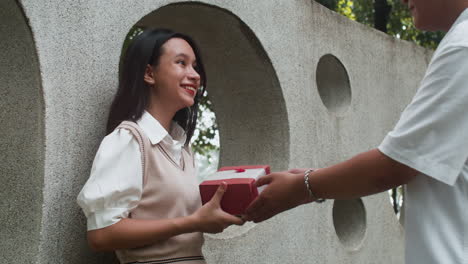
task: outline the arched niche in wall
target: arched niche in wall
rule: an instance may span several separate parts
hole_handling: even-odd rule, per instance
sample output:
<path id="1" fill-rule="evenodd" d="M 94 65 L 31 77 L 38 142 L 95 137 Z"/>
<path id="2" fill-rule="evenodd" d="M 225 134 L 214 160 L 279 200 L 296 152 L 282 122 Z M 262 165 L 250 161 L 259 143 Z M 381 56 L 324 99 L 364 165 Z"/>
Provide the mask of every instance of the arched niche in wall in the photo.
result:
<path id="1" fill-rule="evenodd" d="M 2 263 L 33 263 L 37 254 L 40 234 L 40 223 L 42 216 L 42 192 L 44 173 L 44 107 L 40 73 L 38 59 L 32 33 L 22 9 L 18 2 L 13 0 L 3 0 L 0 4 L 0 109 L 0 149 L 1 153 L 0 172 L 0 221 L 3 225 L 0 229 L 0 247 Z"/>
<path id="2" fill-rule="evenodd" d="M 168 5 L 158 9 L 142 18 L 136 25 L 145 28 L 169 28 L 192 36 L 200 46 L 206 69 L 208 82 L 207 88 L 213 105 L 219 127 L 220 141 L 220 166 L 254 164 L 270 164 L 273 169 L 284 169 L 288 166 L 289 158 L 289 133 L 286 109 L 280 85 L 271 62 L 258 39 L 248 26 L 233 14 L 223 9 L 205 4 L 184 2 Z"/>

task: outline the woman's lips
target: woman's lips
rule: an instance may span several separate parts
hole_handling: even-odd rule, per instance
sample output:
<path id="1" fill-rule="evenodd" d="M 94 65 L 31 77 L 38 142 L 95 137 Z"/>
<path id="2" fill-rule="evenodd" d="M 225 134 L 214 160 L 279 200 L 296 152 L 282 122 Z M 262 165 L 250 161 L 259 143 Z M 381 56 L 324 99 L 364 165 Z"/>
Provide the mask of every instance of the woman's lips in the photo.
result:
<path id="1" fill-rule="evenodd" d="M 194 87 L 188 86 L 182 86 L 184 90 L 192 96 L 194 96 L 196 93 L 196 89 Z"/>

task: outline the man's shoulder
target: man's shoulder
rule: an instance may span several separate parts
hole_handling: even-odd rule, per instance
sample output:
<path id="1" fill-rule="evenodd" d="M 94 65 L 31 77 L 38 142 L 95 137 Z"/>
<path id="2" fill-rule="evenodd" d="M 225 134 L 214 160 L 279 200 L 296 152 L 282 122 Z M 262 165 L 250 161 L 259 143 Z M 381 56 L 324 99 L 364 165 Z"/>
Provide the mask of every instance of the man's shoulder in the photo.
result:
<path id="1" fill-rule="evenodd" d="M 455 26 L 447 35 L 446 47 L 447 46 L 453 47 L 468 48 L 468 33 L 467 35 L 468 29 L 468 19 L 464 19 L 466 20 L 462 21 Z"/>

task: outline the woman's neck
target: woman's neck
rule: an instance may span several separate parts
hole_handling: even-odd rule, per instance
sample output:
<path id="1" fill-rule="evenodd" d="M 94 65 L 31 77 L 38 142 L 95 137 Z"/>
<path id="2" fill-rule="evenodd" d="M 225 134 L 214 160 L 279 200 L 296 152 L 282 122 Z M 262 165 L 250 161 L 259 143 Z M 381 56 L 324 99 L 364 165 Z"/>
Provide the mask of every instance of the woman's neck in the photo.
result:
<path id="1" fill-rule="evenodd" d="M 145 110 L 149 113 L 156 119 L 157 119 L 167 132 L 169 132 L 171 127 L 172 120 L 176 112 L 168 111 L 167 108 L 166 108 L 159 104 L 152 104 Z M 159 105 L 160 107 L 157 106 Z"/>

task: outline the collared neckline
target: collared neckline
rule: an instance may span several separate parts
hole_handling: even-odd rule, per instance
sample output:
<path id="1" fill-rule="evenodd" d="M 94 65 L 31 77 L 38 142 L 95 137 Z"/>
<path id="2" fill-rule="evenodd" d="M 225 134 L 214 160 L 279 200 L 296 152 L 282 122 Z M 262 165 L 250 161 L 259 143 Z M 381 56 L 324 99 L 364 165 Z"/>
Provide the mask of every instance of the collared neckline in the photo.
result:
<path id="1" fill-rule="evenodd" d="M 157 119 L 153 117 L 150 113 L 145 110 L 143 113 L 141 118 L 136 122 L 149 138 L 150 142 L 154 145 L 166 139 L 173 144 L 184 144 L 186 139 L 186 134 L 182 127 L 176 123 L 177 122 L 172 121 L 171 128 L 169 132 L 163 127 Z"/>

